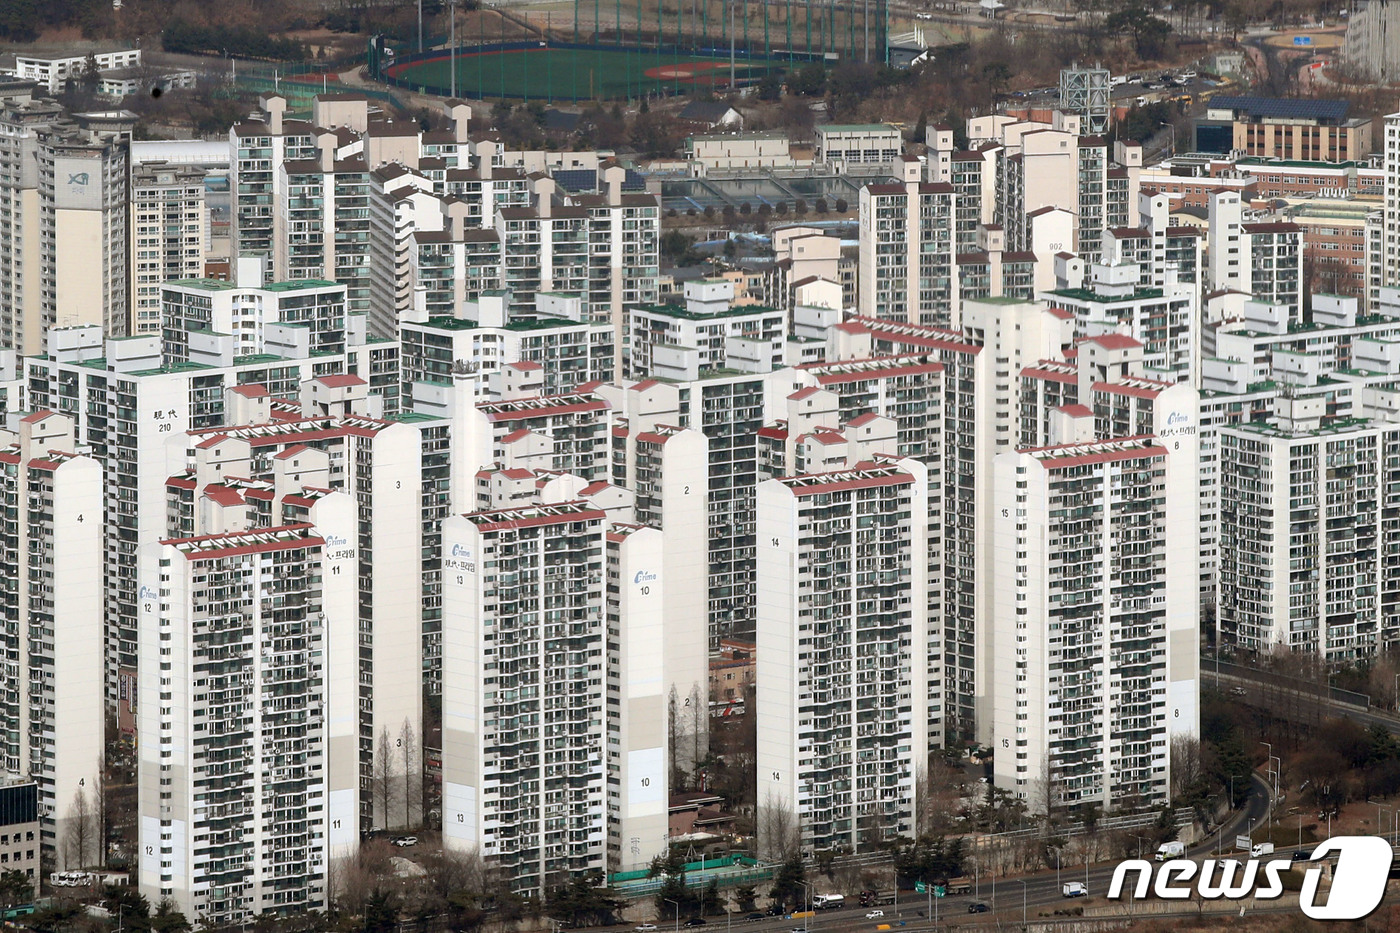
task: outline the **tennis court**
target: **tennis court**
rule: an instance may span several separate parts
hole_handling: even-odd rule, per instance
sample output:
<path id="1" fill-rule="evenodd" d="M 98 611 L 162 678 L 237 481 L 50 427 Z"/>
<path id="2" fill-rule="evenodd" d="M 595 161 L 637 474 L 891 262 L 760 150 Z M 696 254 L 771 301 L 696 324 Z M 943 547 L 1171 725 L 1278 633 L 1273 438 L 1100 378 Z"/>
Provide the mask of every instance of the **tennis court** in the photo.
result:
<path id="1" fill-rule="evenodd" d="M 726 87 L 731 81 L 731 69 L 728 55 L 705 56 L 690 52 L 619 47 L 605 48 L 538 42 L 461 49 L 456 56 L 457 95 L 469 98 L 500 98 L 556 100 L 625 99 L 651 94 L 675 94 L 701 87 Z M 397 85 L 446 95 L 451 89 L 451 56 L 441 52 L 384 67 L 385 78 Z M 755 59 L 742 55 L 736 57 L 733 78 L 738 87 L 754 83 L 769 70 L 782 71 L 790 65 L 787 59 Z"/>

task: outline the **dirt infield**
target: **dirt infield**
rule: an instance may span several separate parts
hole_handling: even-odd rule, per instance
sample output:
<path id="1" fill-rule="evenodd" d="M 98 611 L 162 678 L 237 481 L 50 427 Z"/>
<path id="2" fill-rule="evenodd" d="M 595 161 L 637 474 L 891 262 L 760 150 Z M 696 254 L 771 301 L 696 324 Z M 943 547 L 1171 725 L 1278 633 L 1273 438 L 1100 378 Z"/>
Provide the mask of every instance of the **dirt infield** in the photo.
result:
<path id="1" fill-rule="evenodd" d="M 1265 40 L 1265 44 L 1277 48 L 1285 48 L 1303 50 L 1311 49 L 1320 50 L 1332 50 L 1338 48 L 1343 44 L 1344 38 L 1343 34 L 1334 32 L 1302 31 L 1272 36 Z M 1296 45 L 1294 41 L 1295 37 L 1308 37 L 1311 41 L 1309 45 Z"/>

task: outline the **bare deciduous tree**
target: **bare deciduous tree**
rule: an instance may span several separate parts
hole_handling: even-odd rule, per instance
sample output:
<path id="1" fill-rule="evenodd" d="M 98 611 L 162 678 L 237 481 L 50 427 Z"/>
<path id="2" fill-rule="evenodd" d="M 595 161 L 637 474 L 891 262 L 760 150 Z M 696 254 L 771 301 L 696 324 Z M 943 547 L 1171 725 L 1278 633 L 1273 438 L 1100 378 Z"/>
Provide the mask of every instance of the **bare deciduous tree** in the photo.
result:
<path id="1" fill-rule="evenodd" d="M 69 810 L 65 832 L 65 850 L 64 859 L 66 868 L 81 868 L 92 864 L 89 859 L 95 834 L 93 826 L 95 815 L 86 786 L 80 788 L 75 792 Z"/>
<path id="2" fill-rule="evenodd" d="M 770 861 L 783 862 L 801 849 L 801 832 L 797 815 L 790 805 L 777 799 L 771 792 L 759 807 L 757 823 L 758 842 L 762 856 Z"/>
<path id="3" fill-rule="evenodd" d="M 1190 735 L 1180 735 L 1173 738 L 1170 745 L 1170 793 L 1172 800 L 1179 800 L 1203 775 L 1203 763 L 1200 739 Z"/>
<path id="4" fill-rule="evenodd" d="M 408 828 L 414 825 L 415 817 L 421 817 L 421 798 L 422 794 L 421 763 L 417 750 L 417 744 L 412 724 L 405 718 L 398 741 L 398 749 L 402 762 L 404 779 L 403 800 L 404 826 Z"/>
<path id="5" fill-rule="evenodd" d="M 383 821 L 378 828 L 389 828 L 394 798 L 394 751 L 388 729 L 384 727 L 380 734 L 372 766 L 372 776 L 374 800 L 373 807 L 376 817 Z"/>

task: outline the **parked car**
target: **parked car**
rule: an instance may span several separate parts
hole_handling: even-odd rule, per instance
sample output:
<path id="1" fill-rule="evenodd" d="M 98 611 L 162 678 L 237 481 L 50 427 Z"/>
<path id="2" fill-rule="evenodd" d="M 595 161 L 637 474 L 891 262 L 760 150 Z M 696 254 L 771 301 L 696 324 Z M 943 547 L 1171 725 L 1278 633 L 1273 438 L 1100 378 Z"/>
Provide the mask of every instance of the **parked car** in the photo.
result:
<path id="1" fill-rule="evenodd" d="M 408 847 L 415 846 L 418 841 L 417 836 L 403 836 L 393 839 L 393 845 L 400 847 Z"/>
<path id="2" fill-rule="evenodd" d="M 883 910 L 877 910 L 870 910 L 866 915 L 866 919 L 872 919 L 883 918 L 884 914 Z"/>
<path id="3" fill-rule="evenodd" d="M 989 908 L 987 904 L 980 902 L 974 902 L 968 906 L 968 913 L 977 913 L 988 912 Z"/>

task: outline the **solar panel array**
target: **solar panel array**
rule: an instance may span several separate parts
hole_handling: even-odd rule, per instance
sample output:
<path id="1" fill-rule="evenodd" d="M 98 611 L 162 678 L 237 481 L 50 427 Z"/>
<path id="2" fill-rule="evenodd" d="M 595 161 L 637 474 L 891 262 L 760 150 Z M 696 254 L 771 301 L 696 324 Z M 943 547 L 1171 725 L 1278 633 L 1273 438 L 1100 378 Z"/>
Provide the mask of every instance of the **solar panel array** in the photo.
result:
<path id="1" fill-rule="evenodd" d="M 1210 109 L 1229 109 L 1241 114 L 1259 118 L 1310 119 L 1330 121 L 1345 121 L 1350 105 L 1348 101 L 1338 100 L 1288 99 L 1236 96 L 1216 96 L 1209 101 Z"/>

